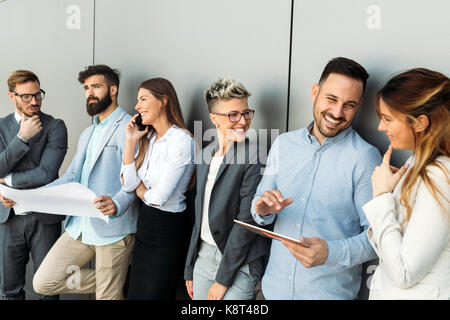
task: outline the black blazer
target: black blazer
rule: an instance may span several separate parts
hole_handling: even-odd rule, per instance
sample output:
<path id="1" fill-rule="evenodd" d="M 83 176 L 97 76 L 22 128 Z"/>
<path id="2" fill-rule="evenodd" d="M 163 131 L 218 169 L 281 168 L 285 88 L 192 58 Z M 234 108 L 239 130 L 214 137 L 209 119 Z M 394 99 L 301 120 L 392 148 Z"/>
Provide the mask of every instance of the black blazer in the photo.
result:
<path id="1" fill-rule="evenodd" d="M 40 112 L 39 115 L 42 126 L 42 130 L 26 144 L 17 137 L 19 126 L 13 113 L 4 118 L 0 118 L 0 177 L 4 177 L 13 172 L 12 187 L 18 189 L 27 189 L 38 188 L 51 182 L 57 178 L 60 167 L 67 151 L 67 129 L 63 121 L 59 119 L 55 119 L 51 116 Z M 56 223 L 64 220 L 65 216 L 61 215 L 53 215 L 42 213 L 35 213 L 40 222 L 47 224 Z M 6 208 L 0 204 L 0 223 L 6 222 L 11 214 L 14 214 L 13 209 Z"/>
<path id="2" fill-rule="evenodd" d="M 258 151 L 257 145 L 246 140 L 241 143 L 234 143 L 233 147 L 229 149 L 218 171 L 211 194 L 209 208 L 209 224 L 212 236 L 223 256 L 215 280 L 222 285 L 230 287 L 233 283 L 238 270 L 244 265 L 260 259 L 269 254 L 270 244 L 270 239 L 258 235 L 234 223 L 232 220 L 236 219 L 256 225 L 251 215 L 251 203 L 262 175 L 262 166 L 257 160 Z M 201 240 L 200 236 L 205 187 L 211 160 L 217 148 L 217 143 L 212 143 L 198 153 L 196 162 L 197 186 L 197 193 L 195 201 L 195 221 L 187 257 L 184 276 L 186 280 L 193 280 L 193 269 L 198 253 Z"/>

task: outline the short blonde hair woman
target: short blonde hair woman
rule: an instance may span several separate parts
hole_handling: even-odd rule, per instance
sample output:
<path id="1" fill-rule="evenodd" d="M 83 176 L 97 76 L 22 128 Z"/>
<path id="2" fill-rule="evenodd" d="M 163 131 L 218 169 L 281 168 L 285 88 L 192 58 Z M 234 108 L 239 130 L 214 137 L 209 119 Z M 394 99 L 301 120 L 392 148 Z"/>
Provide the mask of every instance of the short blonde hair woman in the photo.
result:
<path id="1" fill-rule="evenodd" d="M 141 209 L 137 224 L 136 239 L 133 251 L 129 283 L 128 300 L 175 300 L 178 283 L 182 276 L 191 231 L 190 214 L 186 201 L 186 192 L 193 181 L 195 145 L 193 137 L 186 128 L 176 92 L 170 81 L 162 78 L 153 78 L 143 82 L 138 89 L 136 109 L 140 114 L 142 125 L 147 126 L 143 131 L 139 130 L 137 113 L 128 123 L 125 131 L 126 141 L 122 167 L 123 189 L 128 192 L 135 192 L 141 201 Z"/>
<path id="2" fill-rule="evenodd" d="M 269 253 L 270 241 L 266 238 L 257 235 L 234 223 L 234 218 L 249 223 L 254 223 L 251 213 L 251 202 L 261 177 L 261 164 L 257 162 L 257 146 L 245 137 L 255 112 L 247 105 L 250 94 L 242 84 L 230 78 L 222 78 L 212 84 L 205 94 L 210 119 L 217 129 L 217 139 L 200 151 L 198 158 L 204 160 L 196 164 L 197 190 L 195 205 L 195 220 L 184 273 L 187 291 L 190 297 L 195 300 L 249 300 L 255 298 L 255 288 L 261 277 L 264 259 Z"/>
<path id="3" fill-rule="evenodd" d="M 388 81 L 377 95 L 377 112 L 380 118 L 379 130 L 385 132 L 391 142 L 381 164 L 374 171 L 372 178 L 374 198 L 363 207 L 370 224 L 368 232 L 369 239 L 380 258 L 380 263 L 375 273 L 371 284 L 370 299 L 450 299 L 450 288 L 449 207 L 450 191 L 449 176 L 450 160 L 449 156 L 450 146 L 449 132 L 450 112 L 450 79 L 439 72 L 421 68 L 416 68 L 400 74 Z M 389 165 L 392 149 L 404 149 L 414 151 L 408 162 L 398 170 Z"/>

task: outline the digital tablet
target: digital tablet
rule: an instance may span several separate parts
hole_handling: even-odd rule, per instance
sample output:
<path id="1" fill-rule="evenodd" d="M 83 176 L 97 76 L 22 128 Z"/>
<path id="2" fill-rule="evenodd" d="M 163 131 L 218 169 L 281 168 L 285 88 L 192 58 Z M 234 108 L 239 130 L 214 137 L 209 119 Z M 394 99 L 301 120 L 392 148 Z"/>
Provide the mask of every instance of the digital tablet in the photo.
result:
<path id="1" fill-rule="evenodd" d="M 303 246 L 304 247 L 310 247 L 310 245 L 303 242 L 283 235 L 264 229 L 244 222 L 234 219 L 234 222 L 253 232 L 263 236 L 278 240 L 284 239 L 285 240 L 290 241 Z"/>

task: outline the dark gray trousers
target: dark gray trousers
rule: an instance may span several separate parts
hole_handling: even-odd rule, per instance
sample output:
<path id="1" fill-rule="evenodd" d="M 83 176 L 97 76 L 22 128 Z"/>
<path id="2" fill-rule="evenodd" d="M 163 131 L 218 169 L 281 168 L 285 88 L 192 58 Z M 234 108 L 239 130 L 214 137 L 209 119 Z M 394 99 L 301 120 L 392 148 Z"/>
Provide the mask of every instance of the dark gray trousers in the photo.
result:
<path id="1" fill-rule="evenodd" d="M 61 222 L 46 225 L 39 221 L 34 213 L 22 216 L 17 216 L 12 213 L 7 221 L 0 225 L 0 294 L 2 300 L 25 300 L 25 294 L 24 289 L 26 268 L 30 254 L 34 264 L 34 273 L 37 270 L 47 253 L 61 234 Z M 48 300 L 58 300 L 60 296 L 49 296 L 39 295 L 39 299 Z"/>

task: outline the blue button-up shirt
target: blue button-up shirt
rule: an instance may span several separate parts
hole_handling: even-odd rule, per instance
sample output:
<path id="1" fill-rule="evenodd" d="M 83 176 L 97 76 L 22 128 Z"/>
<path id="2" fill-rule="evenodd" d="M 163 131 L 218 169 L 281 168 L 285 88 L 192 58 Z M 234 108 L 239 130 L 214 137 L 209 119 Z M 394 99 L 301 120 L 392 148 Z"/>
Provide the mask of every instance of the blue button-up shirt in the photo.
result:
<path id="1" fill-rule="evenodd" d="M 90 221 L 95 218 L 77 216 L 73 216 L 66 227 L 67 232 L 73 239 L 77 239 L 82 236 L 81 242 L 86 244 L 100 246 L 107 245 L 118 241 L 124 238 L 127 235 L 122 235 L 111 237 L 101 237 L 94 230 Z M 93 124 L 94 128 L 87 147 L 86 156 L 83 166 L 80 181 L 79 183 L 87 187 L 88 187 L 89 177 L 91 171 L 95 163 L 95 157 L 96 151 L 101 142 L 106 131 L 111 123 L 111 119 L 115 118 L 115 114 L 119 109 L 121 107 L 117 107 L 107 118 L 100 122 L 98 118 L 98 115 L 94 117 Z M 117 214 L 119 214 L 121 209 L 117 202 L 115 202 L 117 209 Z M 99 183 L 103 183 L 100 180 Z"/>
<path id="2" fill-rule="evenodd" d="M 360 287 L 362 272 L 362 263 L 377 258 L 366 236 L 368 225 L 362 206 L 372 198 L 371 176 L 374 169 L 381 161 L 381 157 L 377 149 L 363 140 L 353 129 L 349 128 L 334 137 L 325 139 L 322 145 L 310 133 L 312 123 L 308 127 L 280 135 L 274 142 L 269 153 L 266 169 L 252 203 L 252 214 L 256 222 L 262 225 L 270 224 L 276 219 L 274 231 L 297 239 L 301 237 L 318 237 L 327 241 L 329 251 L 327 261 L 322 265 L 310 268 L 304 267 L 279 240 L 272 240 L 269 263 L 262 280 L 262 292 L 267 299 L 355 299 Z M 264 191 L 279 190 L 284 199 L 291 197 L 295 201 L 277 214 L 261 217 L 254 211 L 254 204 Z"/>

